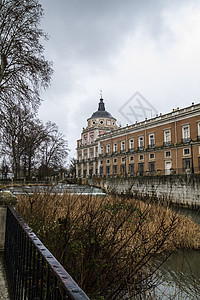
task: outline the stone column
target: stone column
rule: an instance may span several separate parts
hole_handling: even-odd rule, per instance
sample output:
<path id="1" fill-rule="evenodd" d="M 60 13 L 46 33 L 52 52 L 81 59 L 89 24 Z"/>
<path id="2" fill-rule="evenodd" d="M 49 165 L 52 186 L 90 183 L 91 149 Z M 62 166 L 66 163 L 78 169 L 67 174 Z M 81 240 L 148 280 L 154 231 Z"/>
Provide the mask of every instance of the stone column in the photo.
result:
<path id="1" fill-rule="evenodd" d="M 17 203 L 17 199 L 11 192 L 7 191 L 8 192 L 5 191 L 1 192 L 0 193 L 0 252 L 4 250 L 5 238 L 6 221 L 7 205 L 10 205 L 15 206 Z"/>

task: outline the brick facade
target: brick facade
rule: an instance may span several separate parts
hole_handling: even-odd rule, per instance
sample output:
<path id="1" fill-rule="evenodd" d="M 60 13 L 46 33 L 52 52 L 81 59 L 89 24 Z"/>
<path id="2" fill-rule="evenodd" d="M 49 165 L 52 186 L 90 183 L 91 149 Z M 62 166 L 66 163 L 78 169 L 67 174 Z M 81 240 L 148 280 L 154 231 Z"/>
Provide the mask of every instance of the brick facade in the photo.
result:
<path id="1" fill-rule="evenodd" d="M 102 118 L 94 121 L 92 117 L 88 120 L 88 127 L 82 131 L 81 138 L 77 143 L 77 177 L 86 177 L 95 175 L 108 176 L 134 176 L 163 174 L 167 175 L 174 174 L 182 174 L 188 172 L 195 173 L 199 173 L 200 167 L 200 104 L 192 105 L 182 109 L 178 109 L 166 114 L 157 116 L 154 118 L 142 121 L 122 128 L 117 126 L 113 117 L 109 118 Z M 92 142 L 90 136 L 93 135 Z"/>

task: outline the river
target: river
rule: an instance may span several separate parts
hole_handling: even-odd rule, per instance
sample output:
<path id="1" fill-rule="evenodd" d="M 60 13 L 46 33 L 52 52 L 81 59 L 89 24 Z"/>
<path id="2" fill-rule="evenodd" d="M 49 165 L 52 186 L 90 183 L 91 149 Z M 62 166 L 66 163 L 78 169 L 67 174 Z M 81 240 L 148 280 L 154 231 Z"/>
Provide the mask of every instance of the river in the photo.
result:
<path id="1" fill-rule="evenodd" d="M 163 277 L 163 281 L 156 289 L 156 295 L 158 295 L 160 299 L 166 300 L 171 299 L 179 300 L 186 299 L 200 299 L 200 251 L 189 250 L 182 250 L 177 253 L 172 254 L 159 270 L 159 275 Z M 171 209 L 177 213 L 185 216 L 191 219 L 198 224 L 200 224 L 200 215 L 199 210 L 197 210 L 182 208 L 172 207 Z"/>
<path id="2" fill-rule="evenodd" d="M 200 251 L 189 251 L 183 250 L 179 252 L 172 254 L 164 264 L 160 267 L 159 272 L 155 275 L 164 280 L 159 284 L 155 290 L 155 299 L 160 299 L 165 300 L 172 299 L 176 300 L 195 299 L 200 299 Z M 79 186 L 75 184 L 59 184 L 50 188 L 43 186 L 35 186 L 13 187 L 6 188 L 6 190 L 10 190 L 14 195 L 18 195 L 22 193 L 26 194 L 27 193 L 31 194 L 37 191 L 43 192 L 47 190 L 53 193 L 58 193 L 63 194 L 66 190 L 70 193 L 73 193 L 87 195 L 89 194 L 94 195 L 107 195 L 99 188 L 87 186 Z M 178 213 L 190 218 L 200 225 L 200 214 L 198 210 L 194 210 L 182 208 L 176 208 L 172 207 L 172 209 Z M 160 262 L 160 258 L 156 258 L 158 264 Z"/>

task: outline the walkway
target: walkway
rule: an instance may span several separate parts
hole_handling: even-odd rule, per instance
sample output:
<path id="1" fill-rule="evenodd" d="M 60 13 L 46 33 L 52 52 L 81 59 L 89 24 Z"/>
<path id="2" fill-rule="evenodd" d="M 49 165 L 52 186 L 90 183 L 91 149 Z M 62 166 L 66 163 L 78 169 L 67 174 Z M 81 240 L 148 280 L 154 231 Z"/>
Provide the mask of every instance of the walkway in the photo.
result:
<path id="1" fill-rule="evenodd" d="M 8 293 L 8 289 L 6 281 L 4 268 L 3 265 L 3 258 L 1 253 L 0 256 L 0 300 L 10 300 L 9 294 Z"/>

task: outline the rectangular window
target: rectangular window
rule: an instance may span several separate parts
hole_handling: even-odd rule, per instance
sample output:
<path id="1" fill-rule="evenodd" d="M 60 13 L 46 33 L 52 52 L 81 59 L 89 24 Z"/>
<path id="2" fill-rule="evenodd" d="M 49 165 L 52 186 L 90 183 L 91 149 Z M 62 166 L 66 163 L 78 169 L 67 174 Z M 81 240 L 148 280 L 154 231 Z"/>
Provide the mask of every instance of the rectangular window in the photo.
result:
<path id="1" fill-rule="evenodd" d="M 100 163 L 103 164 L 103 160 L 102 159 Z"/>
<path id="2" fill-rule="evenodd" d="M 143 154 L 142 156 L 141 154 L 139 157 L 139 160 L 143 160 L 144 158 Z"/>
<path id="3" fill-rule="evenodd" d="M 125 165 L 121 165 L 120 168 L 121 175 L 125 175 Z"/>
<path id="4" fill-rule="evenodd" d="M 108 154 L 110 154 L 110 144 L 107 144 L 106 149 L 107 147 L 106 152 Z"/>
<path id="5" fill-rule="evenodd" d="M 171 151 L 166 151 L 165 154 L 166 159 L 167 157 L 171 157 Z"/>
<path id="6" fill-rule="evenodd" d="M 142 136 L 141 135 L 138 139 L 138 143 L 139 147 L 138 145 L 138 150 L 143 150 L 144 148 L 144 137 Z"/>
<path id="7" fill-rule="evenodd" d="M 134 157 L 132 156 L 130 156 L 129 160 L 132 161 L 134 161 Z"/>
<path id="8" fill-rule="evenodd" d="M 117 153 L 117 143 L 114 143 L 113 148 L 113 152 L 116 153 Z"/>
<path id="9" fill-rule="evenodd" d="M 110 175 L 110 166 L 106 166 L 106 175 Z"/>
<path id="10" fill-rule="evenodd" d="M 155 154 L 154 153 L 150 153 L 149 155 L 149 159 L 155 159 Z"/>
<path id="11" fill-rule="evenodd" d="M 134 164 L 129 164 L 129 172 L 130 174 L 134 174 Z"/>
<path id="12" fill-rule="evenodd" d="M 170 175 L 171 174 L 171 170 L 172 164 L 171 160 L 167 161 L 165 161 L 165 175 Z"/>
<path id="13" fill-rule="evenodd" d="M 200 122 L 197 123 L 198 129 L 198 134 L 197 139 L 200 140 Z"/>
<path id="14" fill-rule="evenodd" d="M 117 175 L 117 165 L 114 165 L 113 168 L 113 175 Z"/>
<path id="15" fill-rule="evenodd" d="M 103 175 L 103 166 L 101 166 L 100 169 L 100 175 Z"/>
<path id="16" fill-rule="evenodd" d="M 186 125 L 182 127 L 182 142 L 185 143 L 189 142 L 190 140 L 190 126 L 188 125 Z"/>
<path id="17" fill-rule="evenodd" d="M 112 161 L 115 163 L 117 163 L 117 159 L 116 158 Z"/>
<path id="18" fill-rule="evenodd" d="M 165 130 L 164 133 L 164 145 L 166 145 L 166 146 L 171 144 L 171 130 L 169 129 L 167 130 Z"/>
<path id="19" fill-rule="evenodd" d="M 130 139 L 129 142 L 129 150 L 133 151 L 134 149 L 134 139 Z"/>
<path id="20" fill-rule="evenodd" d="M 191 168 L 191 159 L 189 159 L 185 158 L 187 159 L 183 159 L 183 171 L 184 171 Z"/>
<path id="21" fill-rule="evenodd" d="M 102 156 L 103 154 L 103 146 L 101 146 L 100 153 Z"/>
<path id="22" fill-rule="evenodd" d="M 121 151 L 125 151 L 125 141 L 121 141 Z"/>
<path id="23" fill-rule="evenodd" d="M 110 162 L 110 160 L 107 160 L 107 164 L 111 163 Z"/>
<path id="24" fill-rule="evenodd" d="M 109 125 L 111 125 L 111 121 L 109 120 L 107 120 L 107 125 L 111 126 Z"/>
<path id="25" fill-rule="evenodd" d="M 127 161 L 126 160 L 126 157 L 122 157 L 121 160 L 123 162 Z"/>
<path id="26" fill-rule="evenodd" d="M 185 148 L 184 150 L 183 148 L 183 155 L 189 155 L 190 153 L 190 149 L 189 148 Z"/>
<path id="27" fill-rule="evenodd" d="M 153 148 L 155 145 L 155 141 L 154 134 L 149 134 L 149 148 Z"/>
<path id="28" fill-rule="evenodd" d="M 93 135 L 90 136 L 91 143 L 92 145 L 94 140 L 93 139 Z"/>
<path id="29" fill-rule="evenodd" d="M 143 176 L 144 174 L 144 163 L 138 163 L 138 171 L 140 176 Z"/>
<path id="30" fill-rule="evenodd" d="M 155 162 L 150 162 L 149 165 L 149 169 L 150 175 L 154 175 L 155 173 Z"/>

